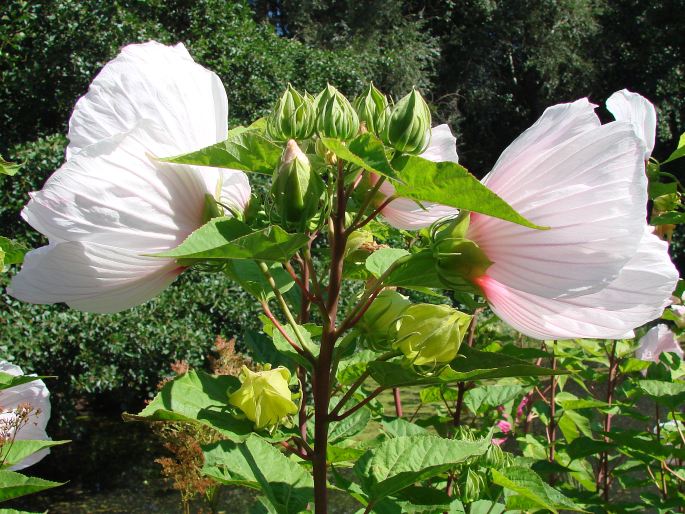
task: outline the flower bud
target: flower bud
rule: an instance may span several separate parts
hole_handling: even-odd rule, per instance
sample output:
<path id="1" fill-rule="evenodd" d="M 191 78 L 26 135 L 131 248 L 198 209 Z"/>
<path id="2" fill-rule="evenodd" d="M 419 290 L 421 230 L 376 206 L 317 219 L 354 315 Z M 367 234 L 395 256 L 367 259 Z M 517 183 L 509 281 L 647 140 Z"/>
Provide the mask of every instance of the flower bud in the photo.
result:
<path id="1" fill-rule="evenodd" d="M 377 136 L 383 133 L 389 108 L 387 97 L 382 93 L 371 83 L 366 92 L 355 99 L 353 104 L 360 121 L 364 123 L 369 131 Z"/>
<path id="2" fill-rule="evenodd" d="M 320 199 L 325 187 L 321 178 L 312 170 L 308 158 L 300 149 L 294 140 L 289 140 L 279 168 L 275 174 L 271 190 L 277 211 L 283 223 L 295 227 L 300 230 L 306 229 L 310 219 L 314 217 L 319 210 Z"/>
<path id="3" fill-rule="evenodd" d="M 336 138 L 342 140 L 349 140 L 356 136 L 359 129 L 359 119 L 354 109 L 348 100 L 338 91 L 333 87 L 329 85 L 317 98 L 317 132 L 322 137 Z"/>
<path id="4" fill-rule="evenodd" d="M 312 136 L 315 130 L 316 112 L 310 95 L 302 95 L 289 84 L 286 90 L 277 102 L 267 121 L 267 135 L 277 141 L 286 141 L 290 139 L 303 140 Z"/>
<path id="5" fill-rule="evenodd" d="M 471 503 L 481 499 L 481 493 L 485 488 L 485 482 L 483 476 L 479 473 L 471 468 L 468 468 L 466 472 L 462 476 L 463 483 L 460 489 L 462 493 L 460 498 L 463 503 Z"/>
<path id="6" fill-rule="evenodd" d="M 229 396 L 229 403 L 238 408 L 245 414 L 247 418 L 254 422 L 256 430 L 276 425 L 287 416 L 298 412 L 298 407 L 292 400 L 292 394 L 289 388 L 290 373 L 286 368 L 282 367 L 260 372 L 253 372 L 243 365 L 240 377 L 242 384 L 240 388 Z"/>
<path id="7" fill-rule="evenodd" d="M 476 243 L 465 238 L 469 223 L 469 214 L 463 211 L 458 217 L 439 226 L 432 234 L 432 249 L 439 279 L 448 287 L 455 290 L 469 290 L 472 280 L 484 274 L 487 269 L 492 263 Z"/>
<path id="8" fill-rule="evenodd" d="M 415 304 L 407 308 L 401 318 L 397 336 L 396 345 L 414 365 L 432 365 L 449 362 L 455 358 L 461 343 L 470 323 L 471 316 L 445 305 L 421 304 Z"/>
<path id="9" fill-rule="evenodd" d="M 400 318 L 406 310 L 411 304 L 408 298 L 393 290 L 386 289 L 379 294 L 362 317 L 358 325 L 361 332 L 365 335 L 367 340 L 372 346 L 376 346 L 394 338 Z"/>
<path id="10" fill-rule="evenodd" d="M 415 89 L 397 103 L 388 116 L 382 138 L 386 144 L 401 152 L 411 154 L 421 154 L 428 146 L 430 142 L 431 115 L 427 104 L 419 92 Z"/>

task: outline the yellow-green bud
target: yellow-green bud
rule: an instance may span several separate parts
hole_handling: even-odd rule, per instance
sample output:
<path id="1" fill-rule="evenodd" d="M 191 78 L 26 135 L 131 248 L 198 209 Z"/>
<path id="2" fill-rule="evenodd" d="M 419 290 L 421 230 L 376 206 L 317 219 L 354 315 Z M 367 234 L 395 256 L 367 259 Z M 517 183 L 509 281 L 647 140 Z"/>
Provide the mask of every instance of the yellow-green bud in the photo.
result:
<path id="1" fill-rule="evenodd" d="M 380 136 L 384 129 L 389 109 L 387 97 L 381 93 L 371 82 L 366 92 L 355 99 L 353 104 L 361 122 L 365 123 L 367 129 L 374 134 Z"/>
<path id="2" fill-rule="evenodd" d="M 358 325 L 359 330 L 365 335 L 368 342 L 373 346 L 383 343 L 394 337 L 401 318 L 403 314 L 411 304 L 408 298 L 393 290 L 386 289 L 379 294 L 362 317 Z"/>
<path id="3" fill-rule="evenodd" d="M 317 100 L 317 132 L 322 137 L 336 138 L 342 140 L 349 140 L 357 135 L 359 128 L 359 119 L 354 109 L 346 97 L 333 87 L 329 85 L 319 96 Z"/>
<path id="4" fill-rule="evenodd" d="M 306 228 L 310 219 L 314 217 L 319 210 L 321 196 L 326 186 L 321 178 L 311 167 L 308 159 L 294 140 L 289 140 L 279 167 L 274 177 L 271 191 L 277 211 L 283 223 L 301 230 Z"/>
<path id="5" fill-rule="evenodd" d="M 276 425 L 286 417 L 298 412 L 298 407 L 292 400 L 292 394 L 289 388 L 290 372 L 286 368 L 282 367 L 260 372 L 253 372 L 243 365 L 240 377 L 242 384 L 240 388 L 229 396 L 229 403 L 242 411 L 248 419 L 254 422 L 256 430 Z"/>
<path id="6" fill-rule="evenodd" d="M 388 116 L 382 138 L 387 145 L 401 152 L 411 154 L 421 154 L 428 146 L 430 142 L 431 114 L 428 106 L 419 92 L 414 88 L 411 93 L 402 98 L 394 107 Z"/>
<path id="7" fill-rule="evenodd" d="M 438 277 L 449 288 L 457 290 L 469 289 L 473 279 L 482 276 L 492 263 L 476 243 L 465 238 L 469 224 L 470 218 L 468 212 L 462 212 L 458 217 L 439 226 L 433 233 L 432 249 L 436 265 Z"/>
<path id="8" fill-rule="evenodd" d="M 481 499 L 481 492 L 485 487 L 485 482 L 483 476 L 479 473 L 471 468 L 468 468 L 462 479 L 463 481 L 462 487 L 460 487 L 461 493 L 461 501 L 464 503 L 471 503 Z"/>
<path id="9" fill-rule="evenodd" d="M 662 213 L 677 209 L 681 205 L 681 201 L 680 194 L 676 192 L 659 196 L 653 200 L 653 209 L 657 212 Z"/>
<path id="10" fill-rule="evenodd" d="M 277 141 L 286 141 L 290 139 L 303 140 L 312 136 L 315 130 L 316 116 L 316 112 L 311 95 L 302 95 L 289 84 L 287 89 L 279 99 L 267 120 L 267 135 Z"/>
<path id="11" fill-rule="evenodd" d="M 397 334 L 397 340 L 396 345 L 414 365 L 433 365 L 450 362 L 456 357 L 462 340 L 469 326 L 471 316 L 446 305 L 416 304 L 408 307 L 402 316 Z"/>

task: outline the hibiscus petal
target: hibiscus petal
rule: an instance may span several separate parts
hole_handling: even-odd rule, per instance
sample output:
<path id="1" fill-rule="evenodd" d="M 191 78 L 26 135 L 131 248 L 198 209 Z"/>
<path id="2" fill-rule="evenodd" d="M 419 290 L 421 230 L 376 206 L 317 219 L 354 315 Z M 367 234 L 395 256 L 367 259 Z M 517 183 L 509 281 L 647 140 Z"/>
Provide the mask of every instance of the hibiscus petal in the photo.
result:
<path id="1" fill-rule="evenodd" d="M 493 170 L 485 183 L 524 216 L 536 224 L 552 227 L 548 230 L 534 230 L 476 213 L 472 214 L 468 237 L 479 244 L 493 264 L 488 270 L 488 275 L 511 288 L 549 298 L 577 296 L 600 290 L 610 283 L 636 251 L 645 221 L 647 196 L 643 157 L 644 147 L 629 123 L 613 122 L 583 132 L 569 140 L 544 151 L 544 145 L 532 144 L 530 157 L 521 155 L 520 164 L 506 162 Z M 568 124 L 570 133 L 578 130 L 576 125 Z"/>
<path id="2" fill-rule="evenodd" d="M 616 120 L 630 122 L 646 147 L 644 158 L 646 161 L 650 157 L 654 147 L 656 134 L 656 112 L 652 103 L 641 95 L 624 89 L 611 95 L 606 102 L 606 107 L 613 115 Z"/>
<path id="3" fill-rule="evenodd" d="M 92 145 L 69 160 L 49 178 L 41 191 L 32 193 L 32 199 L 22 212 L 23 219 L 52 240 L 85 241 L 149 253 L 175 247 L 202 224 L 205 194 L 215 192 L 207 187 L 207 182 L 216 184 L 219 176 L 218 170 L 211 168 L 200 170 L 192 167 L 163 164 L 151 158 L 149 154 L 169 154 L 168 134 L 152 122 L 143 121 L 130 132 L 114 136 Z"/>
<path id="4" fill-rule="evenodd" d="M 665 352 L 672 352 L 677 354 L 682 359 L 684 354 L 683 350 L 677 341 L 674 333 L 664 324 L 659 324 L 652 328 L 640 339 L 638 348 L 636 351 L 636 358 L 647 361 L 659 362 L 661 354 Z"/>
<path id="5" fill-rule="evenodd" d="M 126 46 L 116 58 L 108 63 L 96 77 L 87 92 L 77 103 L 69 123 L 69 146 L 67 150 L 67 159 L 89 145 L 116 134 L 129 131 L 142 119 L 154 120 L 169 133 L 175 149 L 168 155 L 174 155 L 211 145 L 226 138 L 228 111 L 226 93 L 217 75 L 194 62 L 182 44 L 171 47 L 153 41 L 146 43 Z"/>
<path id="6" fill-rule="evenodd" d="M 141 256 L 131 251 L 103 246 L 91 243 L 65 242 L 47 246 L 31 251 L 26 255 L 22 269 L 13 279 L 6 291 L 13 296 L 28 303 L 49 304 L 63 302 L 71 307 L 87 312 L 108 313 L 117 312 L 143 303 L 156 296 L 172 282 L 183 269 L 172 260 Z"/>
<path id="7" fill-rule="evenodd" d="M 450 162 L 459 163 L 456 148 L 456 139 L 447 124 L 442 124 L 431 129 L 431 139 L 428 148 L 419 156 L 434 162 Z"/>
<path id="8" fill-rule="evenodd" d="M 660 316 L 670 302 L 670 295 L 678 282 L 678 273 L 668 255 L 665 242 L 647 231 L 643 237 L 637 252 L 621 271 L 618 277 L 602 291 L 575 298 L 555 300 L 538 296 L 511 288 L 488 276 L 481 277 L 476 281 L 483 291 L 494 312 L 507 323 L 523 334 L 539 339 L 584 338 L 615 338 L 632 337 L 631 330 Z"/>

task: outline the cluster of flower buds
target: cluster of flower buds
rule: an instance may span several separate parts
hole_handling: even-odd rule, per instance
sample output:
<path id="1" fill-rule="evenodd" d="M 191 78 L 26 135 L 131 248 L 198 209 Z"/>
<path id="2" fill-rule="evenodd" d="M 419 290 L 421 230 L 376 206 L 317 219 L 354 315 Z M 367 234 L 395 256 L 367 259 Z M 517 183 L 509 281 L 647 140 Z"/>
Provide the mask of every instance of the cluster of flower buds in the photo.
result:
<path id="1" fill-rule="evenodd" d="M 254 422 L 256 429 L 268 428 L 277 425 L 285 418 L 298 412 L 298 407 L 293 401 L 293 395 L 289 388 L 289 384 L 291 376 L 289 370 L 283 367 L 254 372 L 243 365 L 240 376 L 242 384 L 240 388 L 229 396 L 229 403 L 242 411 L 248 419 Z"/>

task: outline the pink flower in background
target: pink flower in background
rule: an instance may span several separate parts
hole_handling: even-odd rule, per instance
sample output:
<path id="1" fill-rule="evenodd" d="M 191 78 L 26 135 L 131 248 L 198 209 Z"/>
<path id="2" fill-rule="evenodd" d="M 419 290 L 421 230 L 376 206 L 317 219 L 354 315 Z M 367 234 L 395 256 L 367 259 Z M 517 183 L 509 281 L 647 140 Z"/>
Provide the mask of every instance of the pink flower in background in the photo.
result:
<path id="1" fill-rule="evenodd" d="M 574 338 L 620 338 L 632 336 L 632 329 L 658 317 L 669 302 L 679 276 L 667 253 L 667 244 L 654 235 L 646 222 L 647 186 L 644 164 L 645 146 L 630 121 L 616 121 L 602 126 L 594 112 L 595 106 L 584 99 L 548 108 L 537 122 L 514 141 L 503 153 L 483 183 L 513 206 L 517 211 L 536 224 L 552 227 L 548 230 L 535 230 L 472 212 L 467 238 L 476 242 L 493 263 L 484 275 L 474 279 L 496 314 L 515 329 L 531 337 L 541 339 Z"/>
<path id="2" fill-rule="evenodd" d="M 51 414 L 51 407 L 47 388 L 42 380 L 35 380 L 24 384 L 0 390 L 0 436 L 18 440 L 50 440 L 45 430 Z M 49 454 L 49 449 L 42 449 L 9 468 L 13 470 L 20 470 L 35 464 Z M 15 376 L 23 375 L 21 368 L 5 361 L 0 361 L 0 371 Z M 20 416 L 25 416 L 24 421 L 20 421 Z"/>
<path id="3" fill-rule="evenodd" d="M 639 341 L 639 345 L 636 351 L 636 358 L 645 361 L 659 362 L 661 353 L 670 352 L 676 353 L 683 360 L 684 353 L 682 348 L 676 339 L 675 334 L 664 324 L 659 324 L 649 330 Z"/>
<path id="4" fill-rule="evenodd" d="M 504 434 L 508 434 L 512 431 L 512 427 L 511 423 L 501 418 L 496 424 L 499 430 Z M 503 438 L 493 438 L 492 443 L 499 446 L 507 440 L 507 436 Z"/>
<path id="5" fill-rule="evenodd" d="M 406 198 L 396 198 L 382 209 L 381 213 L 386 221 L 396 228 L 407 230 L 416 230 L 429 226 L 438 219 L 457 214 L 458 210 L 451 207 L 429 202 L 423 202 L 421 206 L 413 200 Z M 451 132 L 447 124 L 442 124 L 431 129 L 431 140 L 427 150 L 419 156 L 434 162 L 451 162 L 458 163 L 458 156 L 456 150 L 456 139 Z M 395 193 L 395 188 L 386 180 L 379 188 L 380 198 L 376 203 L 380 204 Z M 372 173 L 370 177 L 372 185 L 378 181 L 379 177 Z"/>
<path id="6" fill-rule="evenodd" d="M 49 239 L 50 244 L 29 253 L 19 274 L 12 281 L 7 292 L 24 301 L 43 304 L 63 302 L 77 309 L 93 312 L 116 312 L 147 301 L 167 287 L 184 269 L 173 260 L 144 256 L 174 248 L 203 223 L 205 196 L 209 195 L 240 212 L 249 201 L 250 187 L 244 172 L 165 164 L 156 161 L 150 155 L 169 156 L 188 152 L 227 139 L 227 95 L 218 76 L 194 62 L 182 44 L 171 47 L 151 42 L 125 47 L 115 59 L 107 64 L 94 80 L 87 94 L 78 101 L 70 120 L 66 163 L 49 178 L 42 190 L 34 193 L 21 214 L 25 220 Z"/>

